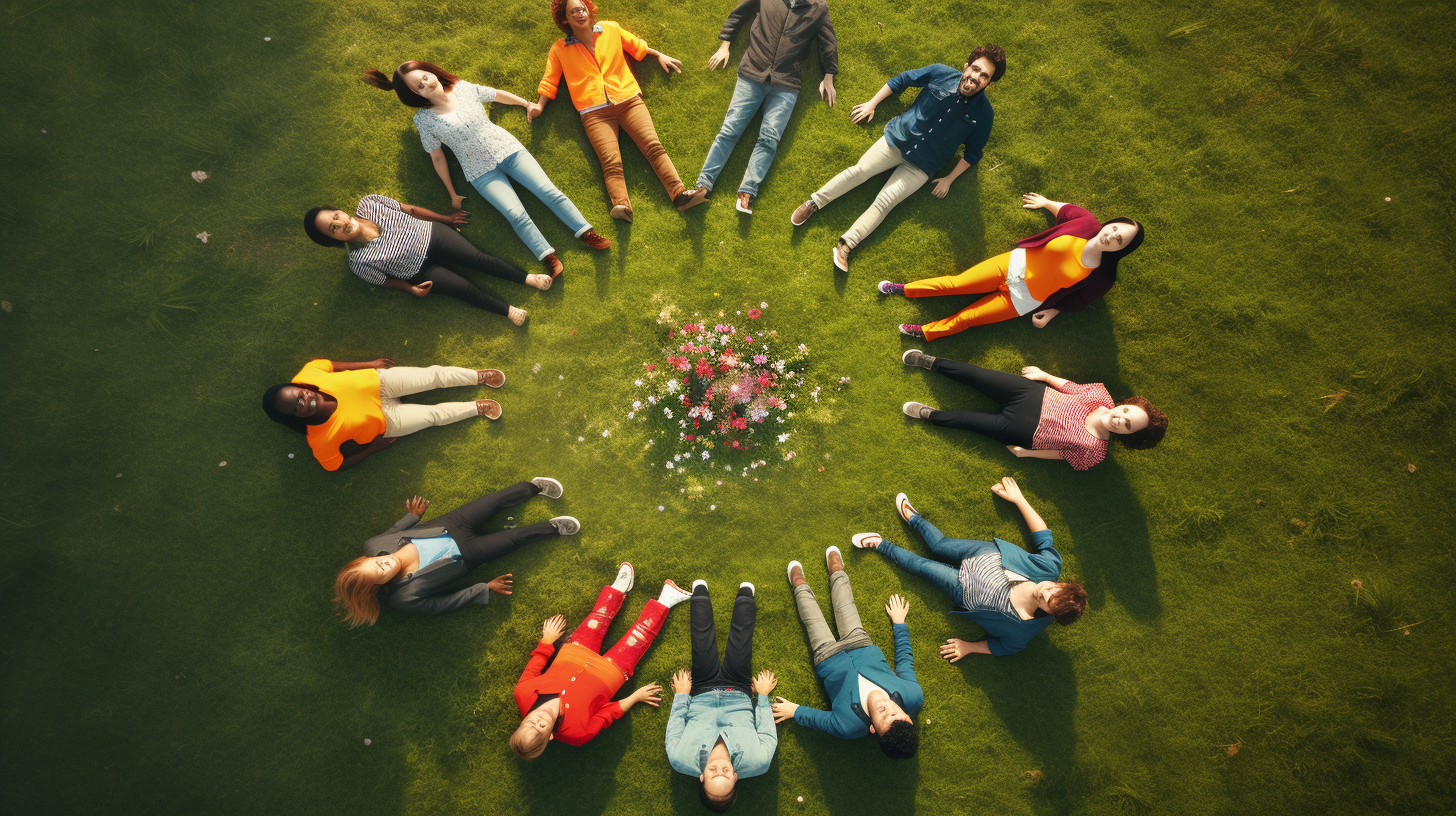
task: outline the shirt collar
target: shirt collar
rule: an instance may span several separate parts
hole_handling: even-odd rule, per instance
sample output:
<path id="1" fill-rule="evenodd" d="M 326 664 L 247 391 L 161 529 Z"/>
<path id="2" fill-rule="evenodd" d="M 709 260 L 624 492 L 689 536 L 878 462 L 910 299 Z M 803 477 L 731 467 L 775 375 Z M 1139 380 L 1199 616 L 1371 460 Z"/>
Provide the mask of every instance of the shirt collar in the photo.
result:
<path id="1" fill-rule="evenodd" d="M 568 34 L 565 39 L 566 45 L 577 44 L 580 42 L 573 34 Z M 603 32 L 602 24 L 598 23 L 594 25 L 592 30 L 594 34 L 599 34 Z"/>

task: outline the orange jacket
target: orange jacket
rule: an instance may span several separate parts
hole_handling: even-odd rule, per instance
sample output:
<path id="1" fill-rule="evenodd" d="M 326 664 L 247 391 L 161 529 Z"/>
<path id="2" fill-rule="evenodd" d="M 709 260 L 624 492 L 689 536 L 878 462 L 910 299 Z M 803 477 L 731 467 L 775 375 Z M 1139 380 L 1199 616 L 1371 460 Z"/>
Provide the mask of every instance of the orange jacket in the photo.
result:
<path id="1" fill-rule="evenodd" d="M 514 697 L 523 718 L 529 712 L 540 694 L 557 694 L 561 698 L 562 710 L 554 733 L 557 740 L 573 746 L 583 745 L 625 714 L 621 705 L 610 698 L 626 683 L 627 676 L 605 657 L 579 644 L 568 642 L 561 649 L 548 671 L 541 673 L 554 650 L 551 645 L 540 641 L 534 650 L 514 690 Z"/>
<path id="2" fill-rule="evenodd" d="M 317 358 L 306 365 L 291 382 L 314 386 L 335 399 L 339 405 L 325 423 L 308 426 L 307 440 L 316 458 L 325 469 L 335 471 L 343 464 L 344 457 L 340 451 L 341 442 L 350 439 L 363 446 L 385 433 L 385 420 L 381 404 L 379 372 L 373 368 L 335 373 L 332 361 Z"/>
<path id="3" fill-rule="evenodd" d="M 550 99 L 556 99 L 559 81 L 564 74 L 573 105 L 581 113 L 625 101 L 640 94 L 641 90 L 624 57 L 624 52 L 639 61 L 648 54 L 648 46 L 644 41 L 610 21 L 601 21 L 593 27 L 595 54 L 572 35 L 554 43 L 549 50 L 546 69 L 538 88 L 540 94 Z"/>

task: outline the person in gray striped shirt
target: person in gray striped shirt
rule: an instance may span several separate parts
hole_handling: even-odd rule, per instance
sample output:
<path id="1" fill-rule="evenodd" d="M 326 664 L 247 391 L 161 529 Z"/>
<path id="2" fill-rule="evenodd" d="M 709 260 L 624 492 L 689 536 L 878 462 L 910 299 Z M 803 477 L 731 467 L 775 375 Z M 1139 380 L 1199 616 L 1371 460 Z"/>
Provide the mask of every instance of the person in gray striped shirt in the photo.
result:
<path id="1" fill-rule="evenodd" d="M 941 646 L 941 656 L 952 663 L 971 653 L 1002 656 L 1017 653 L 1054 620 L 1063 626 L 1075 622 L 1086 610 L 1086 592 L 1079 582 L 1059 582 L 1062 562 L 1046 524 L 1022 494 L 1014 479 L 1007 477 L 991 487 L 993 493 L 1018 507 L 1030 533 L 1030 552 L 992 535 L 992 541 L 949 538 L 915 511 L 904 492 L 896 496 L 896 508 L 904 520 L 926 541 L 936 559 L 926 559 L 886 540 L 878 533 L 858 533 L 851 539 L 856 547 L 873 549 L 900 566 L 930 582 L 956 603 L 956 614 L 968 617 L 986 631 L 986 637 L 975 642 L 952 638 Z"/>

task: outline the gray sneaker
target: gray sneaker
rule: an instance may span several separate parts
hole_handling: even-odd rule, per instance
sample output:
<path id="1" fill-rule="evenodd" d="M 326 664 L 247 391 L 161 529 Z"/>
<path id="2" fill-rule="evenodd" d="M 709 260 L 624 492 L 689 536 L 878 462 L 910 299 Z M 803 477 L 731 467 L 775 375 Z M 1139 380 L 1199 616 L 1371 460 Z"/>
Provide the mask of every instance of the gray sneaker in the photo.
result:
<path id="1" fill-rule="evenodd" d="M 930 370 L 938 358 L 928 355 L 917 349 L 909 349 L 902 356 L 902 361 L 906 366 L 919 367 Z"/>
<path id="2" fill-rule="evenodd" d="M 930 406 L 917 402 L 911 401 L 903 404 L 902 410 L 905 415 L 912 418 L 925 420 L 929 418 L 929 413 L 935 409 Z"/>
<path id="3" fill-rule="evenodd" d="M 558 499 L 563 495 L 564 489 L 560 482 L 550 477 L 535 477 L 529 481 L 540 489 L 540 495 L 550 499 Z"/>
<path id="4" fill-rule="evenodd" d="M 581 528 L 580 522 L 576 518 L 569 516 L 559 516 L 549 520 L 556 528 L 559 535 L 568 536 L 577 534 Z"/>

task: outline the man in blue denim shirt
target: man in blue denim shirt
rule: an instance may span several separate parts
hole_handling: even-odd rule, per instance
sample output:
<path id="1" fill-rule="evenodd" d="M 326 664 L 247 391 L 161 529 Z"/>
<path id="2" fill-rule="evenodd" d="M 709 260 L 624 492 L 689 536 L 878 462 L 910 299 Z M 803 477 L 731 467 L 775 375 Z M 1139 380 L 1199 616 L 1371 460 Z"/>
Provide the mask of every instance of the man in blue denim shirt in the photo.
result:
<path id="1" fill-rule="evenodd" d="M 738 192 L 736 210 L 750 215 L 759 187 L 775 157 L 777 147 L 794 108 L 802 82 L 801 67 L 813 42 L 818 41 L 824 75 L 818 90 L 831 108 L 836 100 L 834 77 L 838 73 L 837 41 L 826 0 L 742 0 L 729 15 L 719 34 L 720 46 L 709 61 L 709 70 L 718 70 L 728 63 L 730 42 L 750 17 L 749 45 L 740 61 L 735 89 L 722 128 L 713 143 L 697 182 L 698 189 L 710 191 L 747 125 L 760 107 L 764 110 L 759 134 Z"/>
<path id="2" fill-rule="evenodd" d="M 983 92 L 1005 73 L 1005 55 L 999 46 L 988 44 L 974 48 L 962 70 L 939 64 L 901 73 L 886 83 L 872 99 L 852 108 L 852 122 L 861 123 L 871 121 L 878 103 L 910 86 L 925 87 L 910 108 L 886 125 L 883 136 L 861 157 L 858 163 L 837 175 L 794 212 L 790 220 L 797 227 L 829 203 L 879 172 L 893 171 L 870 208 L 841 236 L 833 251 L 834 265 L 847 273 L 849 252 L 880 224 L 889 211 L 920 187 L 953 155 L 956 145 L 964 145 L 962 157 L 952 172 L 936 180 L 932 192 L 937 198 L 945 198 L 953 181 L 980 159 L 993 123 L 993 111 Z"/>
<path id="3" fill-rule="evenodd" d="M 694 581 L 691 603 L 692 671 L 679 670 L 671 680 L 674 694 L 666 735 L 666 751 L 672 768 L 700 780 L 700 799 L 709 810 L 724 811 L 735 801 L 737 779 L 761 775 L 769 769 L 777 746 L 777 735 L 768 694 L 776 688 L 776 677 L 767 670 L 750 680 L 753 630 L 756 613 L 754 585 L 742 583 L 734 602 L 726 655 L 720 663 L 716 640 L 716 631 L 706 582 Z M 757 708 L 748 692 L 757 693 Z"/>

